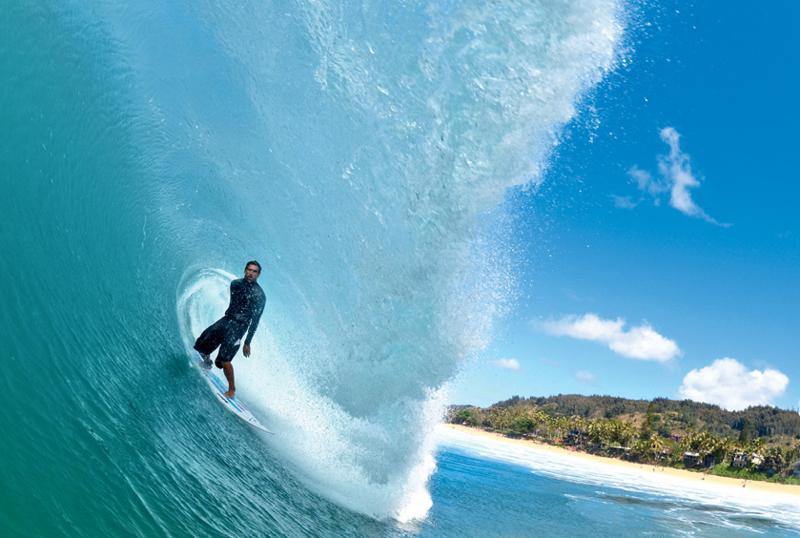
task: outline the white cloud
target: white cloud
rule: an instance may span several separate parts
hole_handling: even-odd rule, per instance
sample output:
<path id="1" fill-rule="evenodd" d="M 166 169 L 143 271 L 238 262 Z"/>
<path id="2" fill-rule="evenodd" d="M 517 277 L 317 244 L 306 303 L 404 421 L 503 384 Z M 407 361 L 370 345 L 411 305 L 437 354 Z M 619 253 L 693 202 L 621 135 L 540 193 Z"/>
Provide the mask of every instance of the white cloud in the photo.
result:
<path id="1" fill-rule="evenodd" d="M 519 370 L 521 366 L 520 365 L 519 361 L 513 358 L 508 359 L 499 359 L 491 362 L 496 366 L 500 368 L 512 370 Z"/>
<path id="2" fill-rule="evenodd" d="M 744 365 L 732 358 L 716 359 L 710 366 L 692 370 L 684 377 L 679 393 L 681 397 L 700 402 L 715 404 L 729 410 L 741 410 L 754 405 L 772 405 L 772 400 L 784 393 L 789 383 L 789 378 L 780 371 L 772 369 L 747 371 Z"/>
<path id="3" fill-rule="evenodd" d="M 693 201 L 689 189 L 700 187 L 700 181 L 693 175 L 689 155 L 680 150 L 680 135 L 673 127 L 665 127 L 660 132 L 661 139 L 670 146 L 670 153 L 659 157 L 659 170 L 662 176 L 670 181 L 671 185 L 670 196 L 670 205 L 681 212 L 690 216 L 698 217 L 715 224 L 720 224 L 711 217 Z"/>
<path id="4" fill-rule="evenodd" d="M 628 175 L 636 182 L 638 189 L 652 196 L 657 206 L 660 202 L 660 194 L 670 192 L 669 203 L 672 207 L 689 216 L 700 218 L 710 223 L 728 228 L 731 224 L 721 223 L 709 215 L 693 200 L 690 190 L 698 188 L 701 183 L 692 171 L 690 156 L 682 151 L 680 147 L 680 134 L 672 127 L 666 127 L 660 130 L 660 137 L 669 147 L 669 153 L 658 156 L 659 179 L 654 178 L 650 173 L 635 166 L 628 171 Z"/>
<path id="5" fill-rule="evenodd" d="M 595 380 L 595 376 L 590 372 L 586 370 L 580 370 L 576 372 L 575 377 L 581 383 L 589 385 L 593 385 Z"/>
<path id="6" fill-rule="evenodd" d="M 644 324 L 627 330 L 624 328 L 626 321 L 620 317 L 615 320 L 603 319 L 592 313 L 588 313 L 581 316 L 567 316 L 558 320 L 546 321 L 540 325 L 544 331 L 554 335 L 593 341 L 605 344 L 613 351 L 628 358 L 663 362 L 668 361 L 680 354 L 680 350 L 676 342 L 661 335 L 648 324 Z"/>
<path id="7" fill-rule="evenodd" d="M 659 201 L 656 195 L 669 191 L 669 185 L 665 184 L 665 182 L 654 179 L 650 173 L 635 166 L 634 166 L 629 169 L 628 174 L 636 183 L 639 190 L 643 191 L 653 196 L 657 204 Z"/>

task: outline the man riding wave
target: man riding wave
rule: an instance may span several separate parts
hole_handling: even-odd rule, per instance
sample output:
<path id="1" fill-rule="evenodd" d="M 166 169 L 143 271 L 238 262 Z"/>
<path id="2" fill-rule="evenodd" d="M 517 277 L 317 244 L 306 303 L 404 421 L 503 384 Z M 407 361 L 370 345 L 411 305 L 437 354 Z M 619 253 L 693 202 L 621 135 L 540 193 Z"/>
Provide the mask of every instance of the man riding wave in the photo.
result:
<path id="1" fill-rule="evenodd" d="M 232 281 L 230 287 L 230 304 L 223 317 L 204 330 L 195 342 L 194 347 L 201 355 L 203 368 L 210 369 L 212 364 L 210 356 L 216 348 L 220 348 L 214 364 L 223 370 L 229 386 L 225 396 L 231 399 L 235 394 L 234 372 L 232 361 L 239 348 L 243 335 L 248 334 L 244 340 L 243 355 L 249 358 L 251 351 L 250 345 L 265 305 L 265 295 L 257 280 L 261 272 L 261 265 L 253 259 L 246 264 L 243 278 Z"/>

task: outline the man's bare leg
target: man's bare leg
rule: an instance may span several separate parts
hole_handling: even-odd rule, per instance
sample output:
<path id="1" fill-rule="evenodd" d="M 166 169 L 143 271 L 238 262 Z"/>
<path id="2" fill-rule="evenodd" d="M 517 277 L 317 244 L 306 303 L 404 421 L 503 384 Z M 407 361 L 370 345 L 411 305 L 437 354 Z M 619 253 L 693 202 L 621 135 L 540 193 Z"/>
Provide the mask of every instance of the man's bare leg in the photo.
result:
<path id="1" fill-rule="evenodd" d="M 234 372 L 231 361 L 222 362 L 222 368 L 229 385 L 229 390 L 223 394 L 229 398 L 233 398 L 235 394 Z"/>

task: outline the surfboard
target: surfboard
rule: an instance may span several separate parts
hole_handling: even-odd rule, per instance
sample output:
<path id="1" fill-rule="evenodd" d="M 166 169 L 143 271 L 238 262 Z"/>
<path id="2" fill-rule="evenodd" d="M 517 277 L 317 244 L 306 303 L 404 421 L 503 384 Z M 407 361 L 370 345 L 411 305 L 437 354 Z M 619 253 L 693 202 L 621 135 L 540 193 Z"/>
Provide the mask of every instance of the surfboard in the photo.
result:
<path id="1" fill-rule="evenodd" d="M 227 381 L 222 379 L 212 370 L 207 370 L 203 368 L 201 359 L 197 355 L 193 362 L 207 383 L 217 400 L 229 411 L 254 428 L 267 433 L 273 433 L 262 424 L 242 402 L 235 397 L 231 398 L 226 397 L 224 393 L 227 391 Z"/>

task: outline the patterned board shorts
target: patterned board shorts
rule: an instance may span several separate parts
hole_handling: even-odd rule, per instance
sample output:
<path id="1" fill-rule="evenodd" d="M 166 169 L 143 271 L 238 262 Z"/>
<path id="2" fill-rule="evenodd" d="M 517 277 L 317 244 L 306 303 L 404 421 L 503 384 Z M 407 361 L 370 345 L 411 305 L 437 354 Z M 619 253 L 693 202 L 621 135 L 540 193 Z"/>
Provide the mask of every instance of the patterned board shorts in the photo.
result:
<path id="1" fill-rule="evenodd" d="M 207 328 L 203 332 L 197 339 L 193 348 L 202 354 L 209 355 L 215 350 L 219 348 L 217 360 L 221 362 L 228 362 L 232 361 L 240 346 L 241 340 L 247 330 L 247 325 L 229 317 L 223 317 Z"/>

